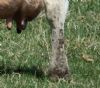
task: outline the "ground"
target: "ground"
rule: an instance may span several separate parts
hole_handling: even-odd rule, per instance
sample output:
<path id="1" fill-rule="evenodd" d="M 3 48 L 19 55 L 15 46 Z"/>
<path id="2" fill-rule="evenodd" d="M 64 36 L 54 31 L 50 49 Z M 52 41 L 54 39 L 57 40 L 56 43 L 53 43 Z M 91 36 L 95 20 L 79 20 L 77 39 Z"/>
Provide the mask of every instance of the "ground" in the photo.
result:
<path id="1" fill-rule="evenodd" d="M 38 18 L 34 21 L 28 24 L 27 29 L 20 34 L 16 33 L 15 27 L 10 31 L 7 30 L 4 24 L 4 20 L 0 20 L 0 88 L 99 88 L 100 86 L 100 1 L 98 0 L 70 0 L 70 5 L 68 17 L 67 17 L 65 25 L 65 45 L 66 55 L 68 55 L 68 59 L 71 73 L 70 82 L 64 80 L 60 80 L 57 82 L 52 82 L 48 77 L 43 74 L 47 69 L 48 64 L 51 52 L 51 31 L 49 26 L 45 17 L 41 18 Z"/>

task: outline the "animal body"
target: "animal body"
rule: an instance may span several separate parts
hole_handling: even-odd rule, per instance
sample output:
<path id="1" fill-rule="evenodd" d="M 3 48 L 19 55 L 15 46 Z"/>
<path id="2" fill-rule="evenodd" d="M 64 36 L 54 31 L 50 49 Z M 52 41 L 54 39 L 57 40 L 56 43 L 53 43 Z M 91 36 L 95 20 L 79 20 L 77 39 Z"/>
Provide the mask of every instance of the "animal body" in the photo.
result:
<path id="1" fill-rule="evenodd" d="M 0 3 L 0 18 L 2 19 L 6 19 L 7 28 L 10 29 L 11 29 L 12 25 L 12 21 L 15 20 L 17 27 L 17 32 L 20 33 L 21 33 L 22 28 L 23 29 L 25 29 L 26 26 L 28 21 L 30 21 L 36 17 L 40 12 L 43 7 L 44 7 L 43 2 L 43 0 L 1 0 Z"/>
<path id="2" fill-rule="evenodd" d="M 52 30 L 52 42 L 51 40 L 52 46 L 52 55 L 50 60 L 50 64 L 48 72 L 49 76 L 57 78 L 66 78 L 68 76 L 69 72 L 69 70 L 67 58 L 65 54 L 64 47 L 64 25 L 66 17 L 66 15 L 68 11 L 68 4 L 69 6 L 68 0 L 0 0 L 0 19 L 6 19 L 6 23 L 8 28 L 10 29 L 12 25 L 12 21 L 15 20 L 17 28 L 17 33 L 21 33 L 22 29 L 25 29 L 26 26 L 28 21 L 30 21 L 36 17 L 42 10 L 45 10 L 45 13 L 47 17 L 49 24 Z"/>

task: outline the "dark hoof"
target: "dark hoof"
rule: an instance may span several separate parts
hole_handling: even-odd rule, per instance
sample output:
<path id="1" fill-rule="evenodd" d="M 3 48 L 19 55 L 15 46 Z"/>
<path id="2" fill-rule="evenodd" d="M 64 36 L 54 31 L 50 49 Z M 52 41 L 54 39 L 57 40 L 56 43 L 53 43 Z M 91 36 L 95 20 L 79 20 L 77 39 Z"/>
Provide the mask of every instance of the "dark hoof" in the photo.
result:
<path id="1" fill-rule="evenodd" d="M 48 77 L 49 75 L 50 80 L 57 81 L 60 79 L 69 80 L 70 77 L 68 69 L 62 69 L 64 70 L 55 68 L 54 69 L 50 69 L 48 72 Z"/>
<path id="2" fill-rule="evenodd" d="M 10 30 L 12 29 L 7 27 L 8 30 Z"/>
<path id="3" fill-rule="evenodd" d="M 24 25 L 20 28 L 23 30 L 25 30 L 26 29 L 26 25 Z"/>
<path id="4" fill-rule="evenodd" d="M 22 30 L 17 29 L 17 33 L 19 34 L 23 31 Z"/>

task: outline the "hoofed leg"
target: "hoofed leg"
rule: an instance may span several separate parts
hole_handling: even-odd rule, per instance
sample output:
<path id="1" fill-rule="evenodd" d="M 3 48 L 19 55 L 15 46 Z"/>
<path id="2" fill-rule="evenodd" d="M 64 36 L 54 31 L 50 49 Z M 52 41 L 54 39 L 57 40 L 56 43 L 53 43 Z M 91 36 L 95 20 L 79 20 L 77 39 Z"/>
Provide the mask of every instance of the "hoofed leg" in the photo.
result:
<path id="1" fill-rule="evenodd" d="M 16 31 L 17 29 L 17 33 L 21 33 L 23 29 L 24 30 L 25 29 L 27 24 L 27 20 L 23 19 L 16 21 L 17 27 Z"/>
<path id="2" fill-rule="evenodd" d="M 17 26 L 16 30 L 19 35 L 22 31 L 21 26 L 19 22 L 16 22 L 16 26 Z"/>
<path id="3" fill-rule="evenodd" d="M 64 47 L 64 24 L 66 16 L 66 13 L 68 9 L 68 0 L 45 0 L 46 10 L 47 17 L 50 23 L 50 25 L 52 29 L 52 56 L 50 60 L 49 76 L 53 77 L 54 78 L 66 78 L 68 76 L 69 72 L 69 70 L 67 58 L 65 54 Z"/>
<path id="4" fill-rule="evenodd" d="M 8 29 L 11 29 L 12 25 L 12 21 L 13 21 L 12 17 L 10 17 L 6 19 L 6 25 Z"/>

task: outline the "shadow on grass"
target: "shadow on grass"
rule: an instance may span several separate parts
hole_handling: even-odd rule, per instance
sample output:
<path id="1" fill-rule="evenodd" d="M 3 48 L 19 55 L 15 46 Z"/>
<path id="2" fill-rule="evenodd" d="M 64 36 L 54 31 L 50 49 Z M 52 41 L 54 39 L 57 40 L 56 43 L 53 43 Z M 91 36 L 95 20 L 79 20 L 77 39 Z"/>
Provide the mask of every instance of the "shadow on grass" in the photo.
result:
<path id="1" fill-rule="evenodd" d="M 27 74 L 35 76 L 38 78 L 41 78 L 42 79 L 46 77 L 46 76 L 43 71 L 42 69 L 35 67 L 37 66 L 32 66 L 31 68 L 25 67 L 17 67 L 16 69 L 8 68 L 10 67 L 6 68 L 4 66 L 0 66 L 0 75 L 7 74 L 12 74 L 13 72 L 21 74 Z"/>

